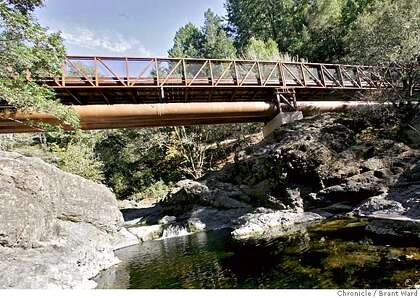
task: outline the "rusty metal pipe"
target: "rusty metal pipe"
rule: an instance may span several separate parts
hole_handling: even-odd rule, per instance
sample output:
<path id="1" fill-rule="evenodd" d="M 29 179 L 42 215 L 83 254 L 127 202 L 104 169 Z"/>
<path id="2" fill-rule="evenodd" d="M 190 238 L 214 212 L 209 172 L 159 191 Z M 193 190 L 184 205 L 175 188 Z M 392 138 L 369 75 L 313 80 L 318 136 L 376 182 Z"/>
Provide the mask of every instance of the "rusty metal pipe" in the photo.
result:
<path id="1" fill-rule="evenodd" d="M 186 125 L 255 122 L 267 122 L 277 114 L 277 109 L 274 103 L 262 102 L 217 102 L 148 104 L 89 105 L 72 107 L 80 117 L 81 128 L 85 130 L 123 128 L 133 128 Z M 25 125 L 24 120 L 41 121 L 56 125 L 61 122 L 53 116 L 45 113 L 23 113 L 4 110 L 0 115 L 0 133 L 25 132 L 35 132 L 41 129 Z M 349 110 L 355 107 L 379 104 L 359 101 L 301 101 L 297 103 L 299 109 L 306 115 L 323 112 L 336 112 Z M 287 107 L 282 105 L 282 109 L 287 110 Z"/>
<path id="2" fill-rule="evenodd" d="M 221 102 L 217 103 L 177 103 L 155 104 L 133 104 L 72 106 L 80 118 L 81 128 L 86 130 L 93 129 L 103 129 L 110 128 L 165 126 L 203 124 L 231 123 L 248 122 L 263 122 L 276 114 L 276 108 L 274 104 L 265 102 Z M 4 133 L 17 132 L 25 132 L 38 131 L 39 129 L 27 126 L 22 122 L 26 120 L 40 121 L 56 125 L 60 123 L 58 119 L 51 115 L 44 113 L 33 113 L 27 114 L 19 112 L 3 111 L 0 115 L 0 132 Z"/>
<path id="3" fill-rule="evenodd" d="M 378 102 L 356 101 L 297 101 L 297 109 L 303 112 L 304 115 L 311 115 L 319 113 L 332 112 L 343 112 L 351 110 L 357 107 L 370 106 L 374 107 L 385 103 Z"/>

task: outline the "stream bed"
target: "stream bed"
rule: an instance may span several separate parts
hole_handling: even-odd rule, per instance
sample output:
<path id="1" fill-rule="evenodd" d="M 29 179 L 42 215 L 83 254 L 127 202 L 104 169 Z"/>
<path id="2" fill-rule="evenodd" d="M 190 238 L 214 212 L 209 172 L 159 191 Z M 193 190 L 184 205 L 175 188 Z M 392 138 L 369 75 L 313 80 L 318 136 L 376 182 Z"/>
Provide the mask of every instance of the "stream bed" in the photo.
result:
<path id="1" fill-rule="evenodd" d="M 118 250 L 116 254 L 122 262 L 102 272 L 94 279 L 98 284 L 98 288 L 132 288 L 136 289 L 167 288 L 341 288 L 409 288 L 420 287 L 420 246 L 415 240 L 405 239 L 396 239 L 370 234 L 365 231 L 367 221 L 354 219 L 341 219 L 327 221 L 310 228 L 306 231 L 287 237 L 265 240 L 240 241 L 232 239 L 229 229 L 199 233 L 177 237 L 151 241 Z"/>

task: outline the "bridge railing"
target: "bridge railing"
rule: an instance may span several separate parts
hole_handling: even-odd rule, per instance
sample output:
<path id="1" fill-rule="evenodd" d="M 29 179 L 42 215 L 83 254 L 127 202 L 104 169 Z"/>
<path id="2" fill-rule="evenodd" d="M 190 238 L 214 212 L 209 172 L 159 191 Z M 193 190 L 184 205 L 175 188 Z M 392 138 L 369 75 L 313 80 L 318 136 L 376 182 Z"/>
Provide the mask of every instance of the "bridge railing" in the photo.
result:
<path id="1" fill-rule="evenodd" d="M 369 89 L 376 88 L 384 82 L 377 74 L 377 69 L 370 66 L 313 63 L 268 61 L 209 59 L 163 58 L 102 57 L 67 56 L 63 68 L 63 75 L 59 77 L 46 79 L 45 82 L 54 88 L 107 88 L 111 87 L 126 88 L 159 87 L 232 87 L 282 88 L 286 89 L 293 88 L 323 88 L 346 89 Z"/>

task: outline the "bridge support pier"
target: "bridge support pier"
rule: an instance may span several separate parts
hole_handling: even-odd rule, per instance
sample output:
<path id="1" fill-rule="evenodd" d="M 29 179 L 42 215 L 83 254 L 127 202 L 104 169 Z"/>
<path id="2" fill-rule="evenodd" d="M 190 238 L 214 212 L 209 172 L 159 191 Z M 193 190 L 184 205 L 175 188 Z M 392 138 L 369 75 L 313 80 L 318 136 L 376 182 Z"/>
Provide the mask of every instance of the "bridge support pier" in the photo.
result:
<path id="1" fill-rule="evenodd" d="M 268 136 L 277 128 L 285 124 L 299 120 L 303 119 L 303 115 L 302 111 L 295 111 L 291 112 L 280 112 L 263 127 L 263 134 L 264 138 Z"/>

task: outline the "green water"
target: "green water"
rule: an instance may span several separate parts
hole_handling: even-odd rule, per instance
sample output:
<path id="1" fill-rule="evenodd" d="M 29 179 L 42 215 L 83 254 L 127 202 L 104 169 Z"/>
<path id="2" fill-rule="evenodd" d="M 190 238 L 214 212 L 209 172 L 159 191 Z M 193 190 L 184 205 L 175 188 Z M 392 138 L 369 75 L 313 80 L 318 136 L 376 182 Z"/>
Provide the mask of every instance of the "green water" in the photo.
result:
<path id="1" fill-rule="evenodd" d="M 161 288 L 412 288 L 415 284 L 420 285 L 420 247 L 415 241 L 392 240 L 367 234 L 365 230 L 366 222 L 350 220 L 337 220 L 327 222 L 312 228 L 307 232 L 288 237 L 271 240 L 249 241 L 236 241 L 231 238 L 228 230 L 203 233 L 180 237 L 148 242 L 120 250 L 116 253 L 124 262 L 103 272 L 96 280 L 101 288 L 136 288 L 140 289 Z"/>

